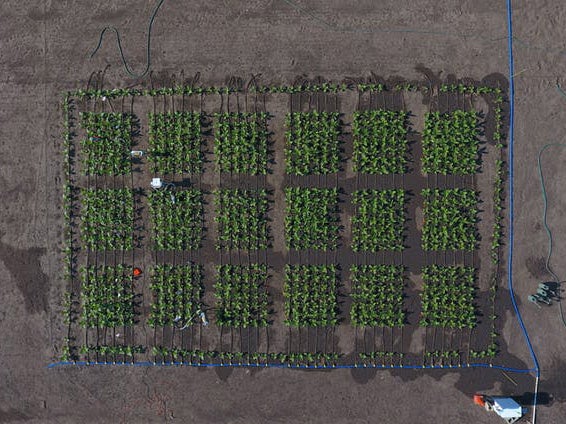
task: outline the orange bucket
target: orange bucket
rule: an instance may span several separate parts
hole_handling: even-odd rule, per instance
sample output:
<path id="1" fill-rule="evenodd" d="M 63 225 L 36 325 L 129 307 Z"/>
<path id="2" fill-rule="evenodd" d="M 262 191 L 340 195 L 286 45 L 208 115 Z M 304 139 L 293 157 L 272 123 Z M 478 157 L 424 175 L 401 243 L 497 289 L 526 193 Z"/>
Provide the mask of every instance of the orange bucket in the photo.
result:
<path id="1" fill-rule="evenodd" d="M 142 270 L 140 268 L 136 267 L 134 268 L 133 269 L 133 275 L 134 277 L 138 277 L 142 274 Z"/>

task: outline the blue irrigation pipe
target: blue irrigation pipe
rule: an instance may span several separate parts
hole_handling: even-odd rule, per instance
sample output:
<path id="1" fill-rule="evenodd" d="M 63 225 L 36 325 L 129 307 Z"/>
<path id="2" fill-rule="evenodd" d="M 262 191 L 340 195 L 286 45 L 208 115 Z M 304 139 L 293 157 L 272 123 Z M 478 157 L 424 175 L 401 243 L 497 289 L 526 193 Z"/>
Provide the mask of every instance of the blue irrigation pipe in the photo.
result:
<path id="1" fill-rule="evenodd" d="M 513 45 L 512 10 L 512 0 L 507 0 L 508 57 L 509 75 L 509 91 L 510 107 L 509 114 L 510 118 L 509 133 L 509 235 L 508 258 L 508 285 L 511 299 L 516 315 L 524 336 L 533 362 L 535 375 L 535 387 L 533 399 L 533 414 L 532 423 L 536 423 L 536 409 L 537 403 L 538 387 L 540 376 L 540 367 L 526 328 L 516 302 L 513 286 L 512 266 L 513 242 L 514 194 L 513 173 L 514 167 L 513 163 L 514 153 L 514 68 Z"/>
<path id="2" fill-rule="evenodd" d="M 514 167 L 513 163 L 514 157 L 514 69 L 513 46 L 512 23 L 512 0 L 507 0 L 508 32 L 509 92 L 510 109 L 509 112 L 510 125 L 509 123 L 509 147 L 508 151 L 509 157 L 509 233 L 508 256 L 508 286 L 512 303 L 514 309 L 520 326 L 524 336 L 534 365 L 534 369 L 538 376 L 540 372 L 539 364 L 516 301 L 513 287 L 512 268 L 513 263 L 514 219 Z"/>
<path id="3" fill-rule="evenodd" d="M 169 362 L 152 362 L 148 361 L 138 362 L 117 362 L 113 363 L 103 362 L 93 362 L 79 361 L 75 362 L 67 361 L 63 361 L 49 364 L 46 368 L 52 368 L 71 365 L 78 366 L 106 366 L 110 365 L 117 366 L 150 367 L 156 366 L 159 367 L 182 366 L 199 367 L 225 367 L 248 368 L 263 368 L 306 369 L 408 369 L 416 370 L 421 369 L 443 369 L 482 368 L 490 368 L 509 372 L 526 374 L 534 371 L 534 369 L 522 369 L 482 363 L 475 363 L 458 366 L 436 366 L 428 365 L 424 366 L 414 365 L 371 365 L 356 364 L 328 366 L 322 366 L 295 364 L 270 364 L 244 363 L 232 364 L 210 363 Z"/>
<path id="4" fill-rule="evenodd" d="M 535 373 L 537 384 L 540 377 L 540 367 L 526 328 L 516 302 L 513 286 L 512 273 L 513 235 L 514 202 L 513 181 L 514 113 L 514 70 L 513 47 L 512 16 L 512 7 L 511 0 L 507 0 L 508 36 L 509 95 L 510 102 L 509 151 L 509 212 L 510 216 L 509 229 L 508 268 L 508 286 L 512 303 L 519 323 L 527 344 L 534 366 L 530 369 L 520 369 L 481 363 L 468 364 L 464 366 L 428 366 L 408 365 L 404 366 L 396 365 L 392 366 L 376 365 L 365 366 L 361 365 L 337 365 L 326 368 L 345 369 L 364 368 L 387 369 L 447 369 L 470 368 L 489 368 L 518 373 Z M 242 367 L 316 369 L 325 368 L 311 365 L 275 364 L 233 364 L 229 365 L 212 363 L 196 364 L 192 363 L 170 362 L 163 363 L 143 362 L 89 363 L 82 361 L 73 362 L 67 361 L 63 361 L 50 364 L 46 367 L 51 368 L 67 365 L 83 366 L 98 365 L 125 365 L 142 367 L 147 366 L 185 366 L 208 367 Z M 534 402 L 535 407 L 537 400 L 537 394 L 535 389 Z M 157 9 L 163 2 L 161 1 Z"/>

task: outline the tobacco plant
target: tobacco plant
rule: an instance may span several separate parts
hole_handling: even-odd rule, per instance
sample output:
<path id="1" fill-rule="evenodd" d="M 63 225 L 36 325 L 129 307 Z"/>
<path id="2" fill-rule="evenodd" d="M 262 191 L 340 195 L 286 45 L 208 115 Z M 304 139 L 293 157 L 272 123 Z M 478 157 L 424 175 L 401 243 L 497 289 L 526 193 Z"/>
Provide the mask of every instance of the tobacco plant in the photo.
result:
<path id="1" fill-rule="evenodd" d="M 214 151 L 216 158 L 216 165 L 219 172 L 228 173 L 260 175 L 267 174 L 268 152 L 268 129 L 267 124 L 269 115 L 265 113 L 215 113 L 214 118 Z"/>
<path id="2" fill-rule="evenodd" d="M 90 250 L 128 250 L 133 248 L 134 208 L 134 201 L 133 192 L 128 189 L 82 189 L 81 193 L 82 201 L 81 222 L 80 227 L 82 240 Z"/>
<path id="3" fill-rule="evenodd" d="M 150 288 L 153 294 L 153 302 L 148 323 L 151 327 L 162 326 L 175 326 L 182 327 L 200 322 L 198 315 L 201 311 L 204 292 L 202 281 L 203 269 L 202 265 L 157 265 L 152 268 Z"/>
<path id="4" fill-rule="evenodd" d="M 406 172 L 408 143 L 407 139 L 408 127 L 408 112 L 385 110 L 354 111 L 352 128 L 353 140 L 353 151 L 354 171 L 370 174 L 402 174 Z"/>
<path id="5" fill-rule="evenodd" d="M 106 356 L 112 356 L 123 355 L 124 357 L 131 358 L 136 354 L 145 353 L 145 347 L 140 345 L 134 345 L 136 346 L 128 345 L 84 345 L 80 347 L 80 353 L 84 355 L 95 354 Z"/>
<path id="6" fill-rule="evenodd" d="M 283 292 L 285 299 L 285 324 L 294 327 L 306 327 L 333 326 L 338 323 L 338 286 L 337 267 L 333 265 L 324 265 L 320 266 L 310 265 L 286 265 Z"/>
<path id="7" fill-rule="evenodd" d="M 201 134 L 201 128 L 202 114 L 195 112 L 166 112 L 168 113 L 149 114 L 149 157 L 152 163 L 152 172 L 167 174 L 198 173 L 202 171 L 203 156 L 202 149 L 203 140 Z"/>
<path id="8" fill-rule="evenodd" d="M 252 264 L 248 266 L 232 265 L 225 265 L 217 266 L 217 280 L 215 284 L 215 295 L 218 300 L 216 318 L 218 325 L 236 327 L 264 327 L 268 325 L 268 296 L 265 286 L 268 277 L 267 266 L 263 264 Z"/>
<path id="9" fill-rule="evenodd" d="M 340 159 L 339 148 L 340 122 L 339 113 L 317 112 L 294 112 L 286 115 L 286 143 L 285 150 L 286 172 L 290 174 L 299 175 L 322 174 L 334 173 L 338 171 Z"/>
<path id="10" fill-rule="evenodd" d="M 238 189 L 222 189 L 214 191 L 215 197 L 216 214 L 215 220 L 218 224 L 218 237 L 217 248 L 233 248 L 253 250 L 266 248 L 268 244 L 268 236 L 267 213 L 268 208 L 267 191 L 263 189 L 256 190 Z"/>
<path id="11" fill-rule="evenodd" d="M 131 268 L 123 265 L 118 265 L 114 267 L 107 266 L 99 267 L 90 266 L 80 268 L 81 282 L 81 300 L 82 312 L 80 323 L 82 327 L 105 327 L 128 326 L 133 325 L 135 319 L 133 280 Z"/>
<path id="12" fill-rule="evenodd" d="M 474 304 L 474 295 L 475 269 L 471 267 L 430 265 L 423 268 L 424 287 L 421 295 L 422 301 L 422 310 L 420 322 L 421 326 L 443 327 L 460 329 L 465 328 L 473 328 L 476 324 L 476 314 Z"/>
<path id="13" fill-rule="evenodd" d="M 158 250 L 190 250 L 199 248 L 203 237 L 203 196 L 200 190 L 191 188 L 182 190 L 155 190 L 149 193 L 149 208 L 152 225 L 152 238 Z"/>
<path id="14" fill-rule="evenodd" d="M 405 218 L 404 214 L 405 192 L 401 189 L 393 189 L 391 190 L 359 190 L 354 192 L 352 201 L 356 208 L 356 212 L 352 219 L 352 250 L 357 251 L 366 251 L 375 252 L 383 250 L 399 251 L 403 249 L 403 237 Z"/>
<path id="15" fill-rule="evenodd" d="M 331 250 L 336 248 L 338 239 L 338 224 L 337 211 L 338 193 L 337 189 L 303 188 L 294 187 L 285 189 L 286 204 L 285 231 L 287 246 L 294 249 L 306 249 Z"/>
<path id="16" fill-rule="evenodd" d="M 443 250 L 466 250 L 470 251 L 475 249 L 478 241 L 478 235 L 476 226 L 478 210 L 478 196 L 476 190 L 455 188 L 453 189 L 424 189 L 422 193 L 424 200 L 424 223 L 422 237 L 422 246 L 424 250 L 432 251 Z"/>
<path id="17" fill-rule="evenodd" d="M 81 153 L 83 171 L 84 175 L 123 175 L 131 172 L 130 152 L 132 144 L 132 116 L 127 114 L 103 112 L 99 113 L 89 112 L 80 112 L 82 126 L 85 128 L 87 137 L 81 141 Z"/>
<path id="18" fill-rule="evenodd" d="M 352 325 L 360 327 L 369 326 L 392 327 L 400 327 L 404 325 L 405 315 L 403 308 L 403 266 L 391 265 L 360 265 L 351 267 L 351 275 L 353 288 L 351 296 L 352 300 L 351 317 Z"/>
<path id="19" fill-rule="evenodd" d="M 478 138 L 479 134 L 477 112 L 457 110 L 451 113 L 430 112 L 425 115 L 425 124 L 422 136 L 423 149 L 422 164 L 423 172 L 427 174 L 460 175 L 474 175 L 478 169 Z"/>

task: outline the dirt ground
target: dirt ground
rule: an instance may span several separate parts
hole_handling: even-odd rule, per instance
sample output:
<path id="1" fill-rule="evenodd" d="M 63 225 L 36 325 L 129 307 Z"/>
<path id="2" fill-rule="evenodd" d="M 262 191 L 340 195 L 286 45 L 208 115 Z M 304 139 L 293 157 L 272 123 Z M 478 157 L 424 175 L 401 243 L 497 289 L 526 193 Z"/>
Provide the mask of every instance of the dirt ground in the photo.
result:
<path id="1" fill-rule="evenodd" d="M 533 378 L 493 370 L 429 371 L 314 371 L 112 367 L 46 369 L 54 359 L 63 336 L 60 307 L 64 284 L 61 278 L 59 251 L 62 239 L 61 190 L 61 92 L 86 86 L 90 74 L 111 65 L 106 74 L 106 87 L 129 86 L 136 82 L 125 75 L 111 33 L 96 57 L 89 61 L 89 53 L 96 45 L 100 29 L 108 24 L 120 28 L 125 53 L 134 70 L 144 69 L 146 23 L 155 2 L 113 1 L 96 2 L 8 1 L 0 4 L 0 88 L 4 98 L 0 105 L 0 178 L 2 194 L 0 232 L 0 335 L 0 422 L 74 423 L 79 422 L 253 422 L 359 422 L 420 423 L 453 422 L 497 423 L 501 421 L 472 404 L 470 396 L 476 391 L 517 395 L 527 401 L 534 387 Z M 245 77 L 259 73 L 267 83 L 288 83 L 301 74 L 339 80 L 346 76 L 400 75 L 408 79 L 419 78 L 418 63 L 437 72 L 478 79 L 493 73 L 507 74 L 506 11 L 504 1 L 426 1 L 314 0 L 299 3 L 326 23 L 298 11 L 283 0 L 166 2 L 155 21 L 152 42 L 152 68 L 157 75 L 202 73 L 201 82 L 221 85 L 230 74 Z M 538 150 L 547 142 L 560 142 L 561 124 L 566 121 L 566 100 L 554 87 L 566 67 L 561 39 L 566 13 L 558 0 L 538 0 L 514 5 L 516 95 L 515 168 L 515 232 L 513 272 L 517 298 L 541 365 L 541 404 L 537 416 L 539 423 L 562 423 L 566 414 L 566 330 L 559 319 L 557 305 L 539 310 L 525 300 L 539 281 L 549 278 L 543 270 L 547 244 L 541 221 L 542 205 L 536 163 Z M 559 186 L 566 149 L 552 148 L 544 157 L 549 197 L 549 222 L 556 235 L 552 265 L 559 276 L 566 275 L 566 265 L 558 260 L 566 255 L 566 243 L 559 237 L 563 224 L 560 212 L 566 203 Z M 511 308 L 503 318 L 502 347 L 523 367 L 533 365 Z"/>

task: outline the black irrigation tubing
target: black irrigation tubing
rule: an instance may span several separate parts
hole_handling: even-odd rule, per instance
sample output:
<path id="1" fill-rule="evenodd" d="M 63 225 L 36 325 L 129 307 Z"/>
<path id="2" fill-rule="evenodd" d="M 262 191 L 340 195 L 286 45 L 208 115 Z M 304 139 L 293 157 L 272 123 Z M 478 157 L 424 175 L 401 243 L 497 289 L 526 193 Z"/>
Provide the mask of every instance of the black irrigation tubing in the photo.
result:
<path id="1" fill-rule="evenodd" d="M 105 32 L 109 30 L 115 31 L 118 48 L 124 68 L 127 74 L 134 78 L 142 78 L 147 74 L 151 66 L 151 34 L 154 21 L 159 10 L 165 0 L 160 0 L 150 17 L 148 25 L 147 38 L 146 60 L 147 60 L 145 69 L 142 73 L 138 74 L 133 73 L 129 68 L 123 52 L 119 31 L 114 26 L 107 26 L 101 31 L 98 43 L 96 47 L 91 54 L 90 57 L 92 59 L 101 46 Z"/>
<path id="2" fill-rule="evenodd" d="M 156 240 L 150 240 L 158 235 L 158 230 L 154 225 L 149 233 L 150 242 L 153 246 L 154 265 L 157 267 L 159 264 L 158 246 L 157 245 Z M 156 96 L 152 96 L 153 112 L 153 122 L 155 123 L 157 112 Z M 153 345 L 157 347 L 157 326 L 153 324 Z M 154 88 L 152 74 L 150 72 L 150 86 L 153 91 Z M 148 200 L 148 212 L 151 217 L 151 211 L 149 211 L 149 196 L 151 196 L 151 192 L 152 188 L 148 194 L 147 198 Z M 148 124 L 150 127 L 152 124 L 150 121 Z"/>
<path id="3" fill-rule="evenodd" d="M 94 272 L 95 282 L 97 285 L 97 292 L 99 288 L 98 281 L 98 252 L 96 249 L 94 252 Z M 100 338 L 100 328 L 97 319 L 96 332 L 96 345 L 98 346 Z M 94 98 L 92 111 L 96 114 L 97 108 L 97 100 Z M 96 189 L 98 186 L 98 178 L 96 172 L 94 174 L 94 185 Z M 89 169 L 88 185 L 89 191 L 91 188 L 91 184 L 90 171 Z M 88 261 L 88 255 L 87 258 L 87 270 L 86 274 L 88 279 L 90 279 L 88 269 L 89 268 Z M 98 349 L 95 353 L 96 360 L 99 361 L 99 354 Z M 87 255 L 91 254 L 90 250 L 90 246 L 87 249 Z M 88 322 L 87 324 L 86 331 L 88 335 Z M 98 87 L 98 83 L 96 86 Z"/>
<path id="4" fill-rule="evenodd" d="M 136 242 L 136 226 L 138 215 L 137 216 L 136 199 L 136 195 L 135 191 L 134 192 L 134 202 L 133 231 L 132 238 L 133 236 L 132 244 L 133 242 L 132 257 L 132 266 L 136 266 L 136 258 L 135 254 Z M 130 161 L 131 165 L 130 179 L 131 189 L 135 190 L 134 182 L 134 172 L 133 165 Z M 135 97 L 131 96 L 130 111 L 132 118 L 134 114 L 134 101 Z M 132 329 L 132 345 L 136 346 L 135 345 L 135 332 L 133 327 Z M 144 293 L 143 286 L 146 285 L 142 283 L 141 295 L 141 299 L 142 303 L 144 299 Z M 146 271 L 144 268 L 143 282 L 145 282 L 146 276 Z M 141 193 L 137 193 L 137 198 L 141 200 Z M 139 124 L 140 131 L 141 129 L 141 121 Z M 141 256 L 145 258 L 145 255 Z M 145 249 L 143 251 L 145 254 Z"/>
<path id="5" fill-rule="evenodd" d="M 545 268 L 549 275 L 551 275 L 558 286 L 558 299 L 560 319 L 563 325 L 566 326 L 566 320 L 564 316 L 562 301 L 562 297 L 560 294 L 561 281 L 551 266 L 550 263 L 553 251 L 553 241 L 554 241 L 552 233 L 547 221 L 548 199 L 545 183 L 545 179 L 543 174 L 542 155 L 544 151 L 551 147 L 558 147 L 562 148 L 566 147 L 566 143 L 547 143 L 539 150 L 537 164 L 542 196 L 543 202 L 543 215 L 542 219 L 544 228 L 548 239 L 547 256 L 545 262 Z M 561 90 L 559 86 L 557 84 L 557 89 Z"/>

